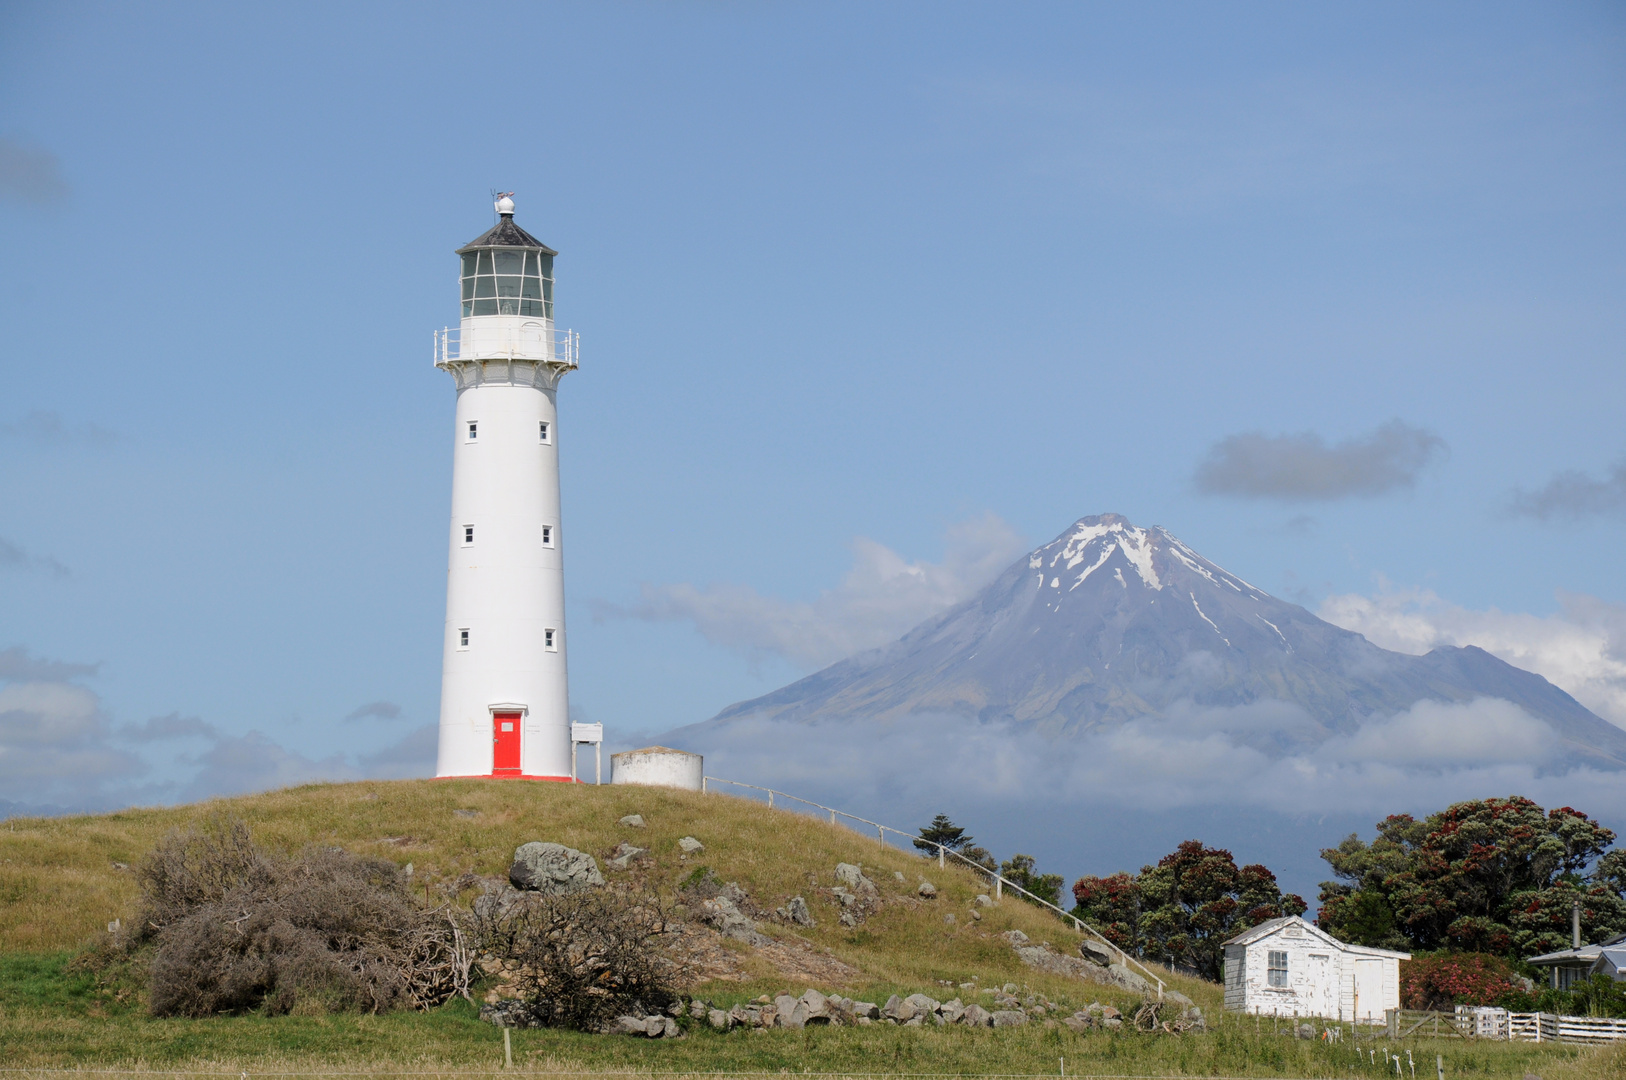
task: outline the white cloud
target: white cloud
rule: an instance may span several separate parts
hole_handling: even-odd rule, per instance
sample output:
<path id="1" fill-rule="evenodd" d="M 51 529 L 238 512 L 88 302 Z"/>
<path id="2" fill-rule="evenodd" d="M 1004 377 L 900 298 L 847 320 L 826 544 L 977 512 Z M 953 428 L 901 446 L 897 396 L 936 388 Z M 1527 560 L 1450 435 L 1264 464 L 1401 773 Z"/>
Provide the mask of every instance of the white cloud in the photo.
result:
<path id="1" fill-rule="evenodd" d="M 1557 593 L 1561 611 L 1548 617 L 1494 610 L 1477 611 L 1450 604 L 1428 589 L 1392 590 L 1384 586 L 1375 597 L 1350 594 L 1329 596 L 1317 612 L 1325 620 L 1360 633 L 1379 647 L 1420 655 L 1436 647 L 1475 645 L 1516 666 L 1540 674 L 1575 697 L 1584 706 L 1618 726 L 1626 727 L 1626 607 L 1583 594 Z"/>
<path id="2" fill-rule="evenodd" d="M 700 588 L 690 584 L 643 585 L 641 602 L 629 608 L 599 605 L 600 616 L 627 616 L 654 621 L 691 621 L 708 641 L 748 653 L 775 653 L 807 669 L 822 667 L 863 650 L 889 643 L 925 619 L 974 595 L 1027 549 L 1023 539 L 996 515 L 989 513 L 948 528 L 943 562 L 908 561 L 888 547 L 860 536 L 852 542 L 853 565 L 839 585 L 809 602 L 794 602 L 761 594 L 747 586 L 726 584 Z"/>

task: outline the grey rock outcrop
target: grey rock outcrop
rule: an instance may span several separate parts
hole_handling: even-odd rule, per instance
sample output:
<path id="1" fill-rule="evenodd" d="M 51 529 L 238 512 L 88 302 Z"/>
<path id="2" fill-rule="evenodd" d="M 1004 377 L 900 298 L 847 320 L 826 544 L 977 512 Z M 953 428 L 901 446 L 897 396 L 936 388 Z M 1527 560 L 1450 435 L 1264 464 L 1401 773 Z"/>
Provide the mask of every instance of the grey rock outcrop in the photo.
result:
<path id="1" fill-rule="evenodd" d="M 621 870 L 629 869 L 632 862 L 640 857 L 648 855 L 648 849 L 639 847 L 623 841 L 617 847 L 607 862 L 610 867 Z"/>
<path id="2" fill-rule="evenodd" d="M 1106 967 L 1120 961 L 1120 955 L 1110 947 L 1094 940 L 1086 939 L 1080 943 L 1080 953 L 1084 959 L 1102 967 Z"/>
<path id="3" fill-rule="evenodd" d="M 759 932 L 754 921 L 741 911 L 735 900 L 726 895 L 721 894 L 701 902 L 702 916 L 706 922 L 724 936 L 756 946 L 771 944 L 771 940 Z"/>
<path id="4" fill-rule="evenodd" d="M 923 899 L 936 899 L 938 891 L 934 884 L 926 880 L 922 880 L 917 888 L 917 895 Z"/>
<path id="5" fill-rule="evenodd" d="M 622 826 L 636 828 L 645 828 L 646 824 L 643 818 L 640 814 L 631 814 L 623 817 L 618 820 L 618 824 Z"/>
<path id="6" fill-rule="evenodd" d="M 846 863 L 837 863 L 835 874 L 838 884 L 844 886 L 861 899 L 868 899 L 878 896 L 878 890 L 873 881 L 864 875 L 860 866 Z"/>
<path id="7" fill-rule="evenodd" d="M 686 836 L 678 840 L 678 846 L 684 854 L 695 854 L 705 850 L 704 846 L 699 840 L 692 836 Z"/>
<path id="8" fill-rule="evenodd" d="M 815 927 L 816 923 L 812 916 L 805 899 L 800 896 L 795 896 L 775 912 L 781 919 L 806 927 Z"/>
<path id="9" fill-rule="evenodd" d="M 560 844 L 548 842 L 529 842 L 516 849 L 509 876 L 514 887 L 549 895 L 567 895 L 606 884 L 593 856 Z"/>

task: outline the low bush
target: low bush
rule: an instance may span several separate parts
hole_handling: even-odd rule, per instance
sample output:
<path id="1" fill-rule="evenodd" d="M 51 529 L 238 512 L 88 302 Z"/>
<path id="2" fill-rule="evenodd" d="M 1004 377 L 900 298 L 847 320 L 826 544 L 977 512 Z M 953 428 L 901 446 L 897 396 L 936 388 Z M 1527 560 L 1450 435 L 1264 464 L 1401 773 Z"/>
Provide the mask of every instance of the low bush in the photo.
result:
<path id="1" fill-rule="evenodd" d="M 282 858 L 256 847 L 244 823 L 235 821 L 168 835 L 140 866 L 141 909 L 129 944 L 150 947 L 149 1009 L 156 1016 L 200 1016 L 261 1010 L 267 1013 L 347 1011 L 381 1012 L 401 1008 L 430 1009 L 460 990 L 467 995 L 468 961 L 461 931 L 446 909 L 428 909 L 416 902 L 401 871 L 389 861 L 357 857 L 335 847 L 311 847 L 295 859 Z"/>
<path id="2" fill-rule="evenodd" d="M 537 1025 L 598 1032 L 622 1014 L 644 1015 L 665 1010 L 677 997 L 672 985 L 676 970 L 663 947 L 666 915 L 653 897 L 607 887 L 561 896 L 509 892 L 482 897 L 474 904 L 474 938 L 480 950 L 501 962 Z"/>
<path id="3" fill-rule="evenodd" d="M 1499 956 L 1483 953 L 1443 953 L 1421 954 L 1401 963 L 1399 972 L 1402 1006 L 1407 1009 L 1450 1010 L 1456 1005 L 1495 1005 L 1504 1003 L 1511 994 L 1522 993 L 1524 988 L 1507 961 Z"/>

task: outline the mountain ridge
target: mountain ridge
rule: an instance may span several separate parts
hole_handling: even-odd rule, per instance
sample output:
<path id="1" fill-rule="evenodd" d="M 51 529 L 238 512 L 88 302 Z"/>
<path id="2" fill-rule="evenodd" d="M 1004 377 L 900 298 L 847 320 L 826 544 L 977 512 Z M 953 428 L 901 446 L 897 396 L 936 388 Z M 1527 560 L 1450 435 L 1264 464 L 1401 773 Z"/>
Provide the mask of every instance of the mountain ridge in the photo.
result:
<path id="1" fill-rule="evenodd" d="M 850 657 L 768 694 L 732 705 L 684 732 L 723 727 L 746 717 L 808 724 L 837 717 L 887 721 L 909 715 L 944 713 L 1023 725 L 1054 736 L 1074 735 L 1184 709 L 1245 710 L 1280 704 L 1296 706 L 1304 715 L 1246 735 L 1245 740 L 1277 754 L 1306 749 L 1423 702 L 1469 703 L 1486 697 L 1509 701 L 1554 730 L 1569 761 L 1626 768 L 1626 733 L 1596 716 L 1541 676 L 1515 667 L 1474 646 L 1437 648 L 1422 657 L 1392 652 L 1256 587 L 1208 560 L 1161 527 L 1139 528 L 1118 514 L 1083 517 L 1058 537 L 1015 562 L 975 596 L 917 625 L 892 644 Z"/>

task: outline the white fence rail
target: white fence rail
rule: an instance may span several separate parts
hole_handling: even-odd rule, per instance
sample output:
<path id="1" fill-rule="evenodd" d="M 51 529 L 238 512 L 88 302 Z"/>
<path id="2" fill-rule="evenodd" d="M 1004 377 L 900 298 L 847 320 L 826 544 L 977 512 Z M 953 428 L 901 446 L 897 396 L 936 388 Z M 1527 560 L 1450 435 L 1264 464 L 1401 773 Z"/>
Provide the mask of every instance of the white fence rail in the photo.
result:
<path id="1" fill-rule="evenodd" d="M 1024 889 L 989 868 L 966 857 L 942 844 L 928 841 L 912 832 L 898 829 L 843 811 L 773 789 L 715 777 L 702 776 L 702 792 L 710 791 L 710 784 L 725 784 L 767 793 L 769 807 L 775 806 L 775 797 L 811 807 L 828 814 L 832 825 L 842 818 L 874 828 L 880 841 L 887 844 L 887 833 L 913 841 L 918 840 L 936 849 L 939 867 L 945 867 L 947 857 L 953 857 L 979 873 L 987 875 L 993 881 L 996 898 L 1001 897 L 1005 889 L 1010 889 L 1058 915 L 1077 931 L 1087 934 L 1105 945 L 1118 955 L 1122 964 L 1138 968 L 1157 985 L 1159 1000 L 1163 1000 L 1165 985 L 1161 977 L 1096 930 L 1073 915 Z"/>
<path id="2" fill-rule="evenodd" d="M 579 363 L 579 334 L 573 331 L 538 327 L 490 327 L 476 326 L 465 332 L 460 328 L 444 328 L 434 332 L 434 362 L 436 366 L 462 361 L 498 359 L 527 360 L 558 364 L 575 369 Z"/>
<path id="3" fill-rule="evenodd" d="M 1547 1013 L 1508 1013 L 1510 1037 L 1515 1040 L 1540 1042 L 1551 1041 L 1598 1043 L 1626 1040 L 1626 1019 L 1597 1017 L 1566 1016 Z"/>

